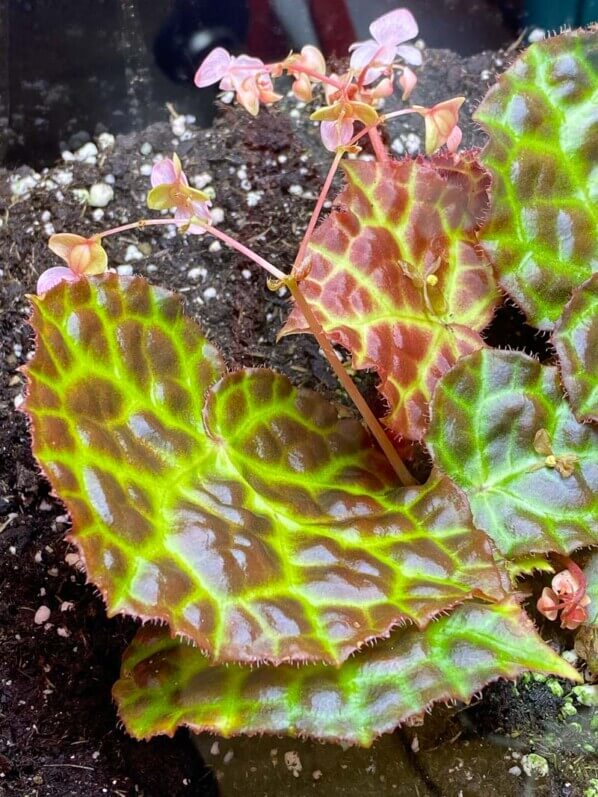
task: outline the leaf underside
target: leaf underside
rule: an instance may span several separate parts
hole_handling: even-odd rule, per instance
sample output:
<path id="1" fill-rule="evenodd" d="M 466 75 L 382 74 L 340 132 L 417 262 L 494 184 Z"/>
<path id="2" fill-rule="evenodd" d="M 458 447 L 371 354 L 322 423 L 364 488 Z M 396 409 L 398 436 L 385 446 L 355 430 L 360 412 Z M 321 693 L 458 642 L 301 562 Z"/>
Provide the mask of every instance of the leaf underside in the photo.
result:
<path id="1" fill-rule="evenodd" d="M 500 283 L 524 310 L 533 324 L 542 329 L 553 328 L 574 288 L 589 278 L 598 266 L 598 115 L 598 28 L 587 31 L 568 32 L 531 45 L 500 78 L 488 93 L 474 117 L 491 137 L 479 159 L 492 175 L 492 202 L 488 222 L 480 234 L 480 240 L 496 267 Z"/>
<path id="2" fill-rule="evenodd" d="M 595 429 L 576 420 L 561 392 L 556 368 L 543 366 L 536 360 L 519 352 L 484 349 L 464 358 L 438 383 L 432 404 L 432 419 L 427 440 L 435 465 L 455 481 L 468 496 L 477 528 L 484 529 L 506 556 L 519 557 L 534 552 L 554 551 L 567 553 L 580 546 L 598 544 L 598 435 Z M 534 445 L 535 436 L 540 429 L 546 430 L 556 457 L 572 455 L 578 458 L 569 477 L 562 476 L 556 468 L 545 466 L 545 456 L 536 452 Z"/>
<path id="3" fill-rule="evenodd" d="M 309 244 L 305 262 L 298 267 L 309 270 L 300 287 L 329 338 L 350 351 L 355 369 L 375 369 L 381 378 L 379 389 L 390 407 L 384 423 L 395 433 L 413 440 L 422 439 L 428 423 L 428 405 L 436 380 L 462 356 L 484 346 L 479 333 L 491 319 L 497 297 L 493 274 L 478 245 L 477 232 L 488 203 L 488 177 L 469 152 L 459 158 L 437 157 L 428 161 L 408 159 L 383 163 L 353 162 L 343 164 L 348 183 L 336 202 L 338 208 L 318 227 Z M 301 311 L 294 307 L 281 335 L 308 330 Z M 437 284 L 425 284 L 428 277 Z"/>
<path id="4" fill-rule="evenodd" d="M 553 333 L 553 342 L 558 355 L 561 375 L 568 399 L 578 420 L 583 421 L 598 421 L 598 274 L 594 274 L 588 281 L 576 289 Z"/>
<path id="5" fill-rule="evenodd" d="M 184 725 L 195 731 L 211 731 L 225 736 L 264 733 L 314 737 L 326 741 L 346 742 L 369 746 L 377 735 L 393 730 L 400 723 L 423 712 L 432 702 L 468 699 L 490 681 L 502 677 L 513 679 L 527 669 L 579 680 L 577 673 L 541 640 L 525 613 L 513 602 L 489 605 L 470 602 L 428 625 L 424 632 L 413 628 L 396 630 L 391 637 L 352 656 L 337 669 L 321 665 L 247 668 L 240 665 L 210 667 L 209 662 L 197 649 L 170 638 L 166 629 L 143 627 L 125 653 L 120 678 L 113 691 L 121 718 L 130 734 L 142 739 L 158 734 L 173 735 L 177 727 Z"/>
<path id="6" fill-rule="evenodd" d="M 29 388 L 25 407 L 31 419 L 34 454 L 73 518 L 71 539 L 81 551 L 89 579 L 99 587 L 111 614 L 120 612 L 168 622 L 174 634 L 186 636 L 217 661 L 341 661 L 362 644 L 407 620 L 423 626 L 435 615 L 475 594 L 498 600 L 504 594 L 487 537 L 474 528 L 466 498 L 448 479 L 433 474 L 425 485 L 403 489 L 359 423 L 351 419 L 338 420 L 334 407 L 314 392 L 294 389 L 287 378 L 267 370 L 247 370 L 225 375 L 221 358 L 194 322 L 184 316 L 179 298 L 138 278 L 108 275 L 58 286 L 41 298 L 33 298 L 32 324 L 37 335 L 36 353 L 27 368 Z"/>

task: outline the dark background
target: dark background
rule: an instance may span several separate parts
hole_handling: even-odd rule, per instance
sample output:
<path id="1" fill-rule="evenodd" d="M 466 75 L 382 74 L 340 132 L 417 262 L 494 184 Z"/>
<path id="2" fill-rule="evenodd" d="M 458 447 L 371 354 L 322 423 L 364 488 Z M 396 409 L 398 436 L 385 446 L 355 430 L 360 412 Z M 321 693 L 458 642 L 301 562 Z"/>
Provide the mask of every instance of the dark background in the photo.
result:
<path id="1" fill-rule="evenodd" d="M 291 48 L 309 42 L 320 44 L 326 55 L 343 54 L 350 42 L 367 37 L 367 26 L 371 19 L 399 5 L 408 6 L 418 20 L 421 36 L 429 47 L 449 48 L 463 55 L 509 46 L 525 28 L 542 27 L 555 30 L 564 24 L 578 25 L 598 16 L 598 0 L 402 0 L 253 0 L 0 0 L 0 165 L 13 166 L 25 163 L 38 168 L 55 160 L 61 149 L 80 146 L 88 135 L 106 130 L 112 133 L 125 132 L 166 117 L 165 102 L 171 101 L 178 112 L 195 115 L 200 124 L 209 124 L 213 114 L 213 93 L 194 89 L 191 78 L 201 59 L 217 44 L 268 59 L 284 57 Z"/>

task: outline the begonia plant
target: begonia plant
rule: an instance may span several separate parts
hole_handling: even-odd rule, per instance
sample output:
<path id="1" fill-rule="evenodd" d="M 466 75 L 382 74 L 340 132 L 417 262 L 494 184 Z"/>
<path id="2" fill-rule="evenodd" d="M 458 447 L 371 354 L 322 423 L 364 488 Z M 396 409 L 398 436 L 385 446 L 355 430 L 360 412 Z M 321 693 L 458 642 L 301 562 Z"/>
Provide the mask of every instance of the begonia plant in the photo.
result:
<path id="1" fill-rule="evenodd" d="M 525 592 L 516 578 L 527 574 L 534 605 L 545 620 L 571 630 L 596 618 L 595 566 L 587 579 L 578 563 L 597 542 L 596 285 L 598 200 L 595 113 L 598 96 L 598 30 L 566 32 L 528 47 L 490 90 L 475 115 L 489 135 L 485 149 L 459 151 L 461 97 L 387 111 L 397 76 L 404 103 L 414 89 L 423 54 L 412 42 L 419 31 L 411 12 L 398 8 L 372 23 L 370 40 L 353 44 L 345 73 L 328 73 L 323 55 L 310 44 L 276 64 L 217 48 L 200 64 L 194 81 L 199 88 L 216 83 L 253 115 L 280 100 L 275 81 L 288 74 L 297 99 L 313 103 L 324 146 L 335 154 L 295 260 L 284 272 L 212 223 L 209 195 L 190 186 L 176 152 L 155 162 L 147 205 L 175 215 L 141 220 L 85 238 L 67 232 L 52 236 L 49 247 L 68 264 L 41 274 L 31 316 L 37 347 L 27 367 L 27 402 L 36 459 L 73 519 L 69 539 L 77 548 L 88 579 L 99 588 L 110 614 L 125 613 L 146 621 L 126 652 L 114 694 L 125 728 L 141 739 L 182 726 L 224 734 L 278 733 L 369 745 L 377 735 L 421 714 L 435 701 L 466 700 L 495 678 L 515 678 L 526 670 L 580 680 L 580 674 L 543 641 L 522 605 Z M 109 271 L 102 238 L 153 225 L 175 225 L 183 235 L 212 235 L 268 272 L 270 288 L 289 287 L 293 304 L 280 335 L 312 333 L 363 419 L 339 417 L 337 406 L 266 368 L 229 371 L 216 346 L 167 289 Z M 544 363 L 522 352 L 489 348 L 484 336 L 503 291 L 515 301 L 538 328 L 552 330 L 555 355 Z M 427 157 L 393 159 L 383 140 L 385 121 L 408 112 L 423 117 Z M 365 400 L 332 346 L 349 351 L 354 370 L 375 370 L 386 410 L 378 416 Z M 321 212 L 342 158 L 345 186 L 319 225 Z M 537 570 L 557 571 L 545 589 L 528 576 Z M 413 477 L 432 459 L 424 483 Z M 375 156 L 362 157 L 367 138 Z"/>

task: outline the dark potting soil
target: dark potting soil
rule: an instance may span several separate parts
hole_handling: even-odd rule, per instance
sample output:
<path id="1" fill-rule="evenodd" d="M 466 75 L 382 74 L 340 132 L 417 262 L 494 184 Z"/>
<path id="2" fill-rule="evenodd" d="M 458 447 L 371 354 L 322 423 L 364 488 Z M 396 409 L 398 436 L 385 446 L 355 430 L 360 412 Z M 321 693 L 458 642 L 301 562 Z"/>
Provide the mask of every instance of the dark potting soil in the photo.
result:
<path id="1" fill-rule="evenodd" d="M 32 459 L 26 419 L 19 411 L 24 381 L 17 370 L 33 349 L 25 293 L 34 290 L 38 273 L 57 262 L 45 245 L 53 230 L 89 234 L 143 217 L 153 154 L 179 152 L 188 174 L 215 188 L 214 206 L 223 210 L 219 226 L 255 248 L 283 269 L 290 266 L 330 159 L 320 146 L 316 129 L 294 101 L 285 101 L 289 114 L 263 111 L 256 120 L 225 107 L 215 128 L 201 131 L 190 124 L 181 139 L 176 139 L 168 121 L 118 139 L 89 162 L 68 161 L 37 174 L 25 167 L 0 174 L 0 555 L 0 795 L 55 797 L 102 795 L 169 797 L 241 793 L 273 795 L 321 791 L 350 793 L 325 762 L 300 778 L 281 765 L 278 780 L 260 777 L 259 745 L 293 749 L 293 740 L 248 740 L 236 750 L 237 772 L 226 779 L 227 760 L 216 762 L 213 741 L 202 742 L 206 767 L 186 732 L 144 743 L 131 740 L 119 725 L 109 691 L 118 675 L 121 654 L 137 627 L 132 618 L 107 618 L 102 600 L 72 565 L 74 550 L 62 540 L 70 522 Z M 124 266 L 182 294 L 187 310 L 223 351 L 231 367 L 270 365 L 286 373 L 297 384 L 316 388 L 333 400 L 345 401 L 333 377 L 309 336 L 289 338 L 275 346 L 275 336 L 287 313 L 288 297 L 268 291 L 263 277 L 249 263 L 205 237 L 172 235 L 159 228 L 112 237 L 105 243 L 112 266 Z M 335 765 L 361 794 L 413 794 L 398 775 L 399 788 L 379 772 L 402 756 L 417 773 L 419 794 L 507 797 L 528 793 L 524 775 L 506 774 L 521 753 L 510 756 L 511 745 L 525 753 L 534 748 L 534 704 L 546 711 L 546 688 L 538 684 L 540 696 L 505 685 L 488 687 L 476 708 L 454 715 L 441 706 L 419 731 L 422 753 L 418 756 L 412 728 L 386 738 L 371 754 L 380 756 L 375 778 L 366 751 L 334 751 Z M 463 60 L 446 51 L 429 51 L 414 101 L 426 105 L 460 93 L 469 98 L 463 115 L 466 145 L 484 143 L 468 117 L 506 57 L 488 53 Z M 535 795 L 581 795 L 590 772 L 577 764 L 581 753 L 574 746 L 551 759 L 550 774 L 533 785 Z M 508 341 L 511 346 L 549 356 L 545 341 L 526 325 L 514 307 L 503 306 L 487 336 L 492 343 Z M 113 176 L 114 197 L 101 216 L 73 193 Z M 421 142 L 422 126 L 409 118 L 388 134 L 394 150 L 414 151 Z M 503 727 L 511 706 L 520 704 L 522 713 L 512 727 Z M 375 401 L 375 379 L 364 375 L 360 383 L 367 395 Z M 494 734 L 503 747 L 485 743 Z M 272 756 L 266 751 L 263 759 L 272 768 Z M 251 766 L 241 754 L 255 754 Z"/>

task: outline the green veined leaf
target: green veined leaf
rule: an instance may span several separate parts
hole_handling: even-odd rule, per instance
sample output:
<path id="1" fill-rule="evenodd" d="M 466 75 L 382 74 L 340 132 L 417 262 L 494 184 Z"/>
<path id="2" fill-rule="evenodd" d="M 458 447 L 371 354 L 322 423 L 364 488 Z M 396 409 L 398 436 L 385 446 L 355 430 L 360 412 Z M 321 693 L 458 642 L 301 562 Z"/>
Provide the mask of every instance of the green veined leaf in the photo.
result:
<path id="1" fill-rule="evenodd" d="M 335 669 L 321 665 L 298 667 L 289 666 L 248 668 L 238 665 L 212 667 L 196 648 L 171 640 L 166 629 L 142 628 L 124 655 L 121 676 L 113 691 L 122 721 L 131 735 L 144 739 L 160 733 L 172 736 L 181 724 L 195 731 L 210 731 L 223 735 L 266 733 L 313 737 L 327 741 L 341 741 L 368 746 L 381 733 L 388 732 L 437 701 L 467 700 L 490 681 L 501 677 L 513 679 L 527 669 L 580 681 L 578 674 L 540 639 L 524 612 L 513 602 L 491 605 L 466 603 L 421 631 L 414 628 L 396 630 L 389 639 L 362 650 Z"/>
<path id="2" fill-rule="evenodd" d="M 587 31 L 570 32 L 532 44 L 499 79 L 490 90 L 474 116 L 491 137 L 479 158 L 493 176 L 491 212 L 479 236 L 489 256 L 495 263 L 500 283 L 524 310 L 533 324 L 543 329 L 550 329 L 558 319 L 574 288 L 586 280 L 598 266 L 598 46 L 598 28 Z"/>
<path id="3" fill-rule="evenodd" d="M 543 366 L 535 360 L 519 352 L 483 350 L 462 359 L 437 385 L 432 404 L 432 418 L 427 441 L 435 464 L 461 487 L 469 498 L 476 525 L 486 531 L 506 557 L 518 557 L 534 552 L 569 552 L 579 546 L 598 543 L 598 434 L 588 425 L 577 422 L 561 392 L 556 368 Z M 548 440 L 550 451 L 538 441 L 544 437 Z"/>
<path id="4" fill-rule="evenodd" d="M 586 593 L 590 598 L 590 603 L 587 608 L 588 614 L 588 624 L 598 627 L 598 552 L 594 552 L 590 557 L 584 569 L 584 574 L 587 581 Z"/>
<path id="5" fill-rule="evenodd" d="M 217 660 L 324 660 L 338 663 L 359 646 L 407 619 L 423 625 L 433 616 L 476 593 L 498 599 L 503 594 L 487 537 L 474 529 L 466 497 L 447 479 L 433 475 L 427 484 L 404 490 L 357 420 L 338 420 L 334 407 L 312 391 L 295 390 L 287 378 L 267 370 L 250 370 L 224 375 L 223 362 L 194 322 L 184 317 L 179 298 L 140 279 L 112 275 L 60 285 L 33 303 L 37 349 L 27 369 L 29 388 L 26 409 L 31 418 L 35 455 L 73 518 L 72 540 L 80 549 L 89 577 L 102 592 L 109 610 L 167 621 L 174 633 L 188 637 Z"/>
<path id="6" fill-rule="evenodd" d="M 339 207 L 318 227 L 308 247 L 306 261 L 298 267 L 309 271 L 300 286 L 329 338 L 350 350 L 355 369 L 375 368 L 381 379 L 380 390 L 390 406 L 385 422 L 394 433 L 416 440 L 423 437 L 428 421 L 428 403 L 436 381 L 461 356 L 484 346 L 479 333 L 491 318 L 497 298 L 493 275 L 477 244 L 477 229 L 487 207 L 488 177 L 469 152 L 457 158 L 437 157 L 428 161 L 410 159 L 383 163 L 350 162 L 343 165 L 349 184 L 336 200 Z M 294 307 L 281 335 L 305 331 L 308 327 L 299 309 Z"/>
<path id="7" fill-rule="evenodd" d="M 553 333 L 553 340 L 559 359 L 561 375 L 568 399 L 578 420 L 589 420 L 598 421 L 598 274 L 594 274 L 591 279 L 576 289 Z"/>

